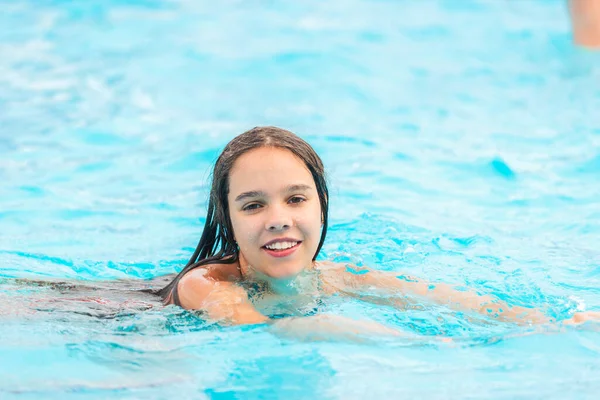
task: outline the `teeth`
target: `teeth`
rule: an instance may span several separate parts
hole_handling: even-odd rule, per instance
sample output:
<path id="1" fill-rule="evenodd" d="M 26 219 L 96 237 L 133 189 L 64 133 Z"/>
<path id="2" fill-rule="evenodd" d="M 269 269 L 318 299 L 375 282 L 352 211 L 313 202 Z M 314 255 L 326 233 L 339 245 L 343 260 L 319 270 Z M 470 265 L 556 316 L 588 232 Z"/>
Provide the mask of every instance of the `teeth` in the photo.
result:
<path id="1" fill-rule="evenodd" d="M 299 242 L 278 242 L 265 246 L 265 247 L 272 250 L 282 250 L 290 248 L 296 245 Z"/>

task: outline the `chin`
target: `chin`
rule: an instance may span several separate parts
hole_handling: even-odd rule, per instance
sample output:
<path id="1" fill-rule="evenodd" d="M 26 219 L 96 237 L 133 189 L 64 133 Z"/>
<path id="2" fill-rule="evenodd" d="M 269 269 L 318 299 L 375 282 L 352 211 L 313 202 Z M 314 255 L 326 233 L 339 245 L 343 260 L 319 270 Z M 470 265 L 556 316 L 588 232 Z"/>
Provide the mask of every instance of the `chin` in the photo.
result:
<path id="1" fill-rule="evenodd" d="M 285 279 L 292 278 L 301 273 L 304 268 L 291 266 L 289 267 L 283 267 L 275 268 L 271 270 L 263 271 L 263 273 L 271 278 L 278 279 Z"/>

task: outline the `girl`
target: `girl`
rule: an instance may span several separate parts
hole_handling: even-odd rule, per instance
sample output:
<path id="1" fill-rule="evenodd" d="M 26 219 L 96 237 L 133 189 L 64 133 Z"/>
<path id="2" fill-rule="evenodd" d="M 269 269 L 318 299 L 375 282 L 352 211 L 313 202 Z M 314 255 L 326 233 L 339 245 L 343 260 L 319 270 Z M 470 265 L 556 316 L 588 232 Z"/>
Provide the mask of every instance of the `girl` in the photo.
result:
<path id="1" fill-rule="evenodd" d="M 210 319 L 233 325 L 273 322 L 268 315 L 272 304 L 285 303 L 289 308 L 300 307 L 306 300 L 335 294 L 389 302 L 396 307 L 407 307 L 409 297 L 424 298 L 460 311 L 470 311 L 521 324 L 545 324 L 553 321 L 536 309 L 509 306 L 491 297 L 457 290 L 446 284 L 432 285 L 419 279 L 402 277 L 384 272 L 316 260 L 327 233 L 329 198 L 322 161 L 309 144 L 291 132 L 275 127 L 257 127 L 238 136 L 228 143 L 215 163 L 205 226 L 196 250 L 183 270 L 159 292 L 166 304 L 174 304 L 189 310 L 200 310 Z M 307 318 L 284 318 L 277 321 L 278 325 L 300 325 L 307 329 L 348 329 L 357 332 L 377 332 L 394 334 L 392 330 L 374 323 L 358 322 L 330 316 L 316 316 Z M 600 312 L 577 313 L 564 323 L 572 324 L 600 318 Z M 390 300 L 385 300 L 384 294 L 397 295 Z M 378 296 L 364 296 L 375 291 Z"/>

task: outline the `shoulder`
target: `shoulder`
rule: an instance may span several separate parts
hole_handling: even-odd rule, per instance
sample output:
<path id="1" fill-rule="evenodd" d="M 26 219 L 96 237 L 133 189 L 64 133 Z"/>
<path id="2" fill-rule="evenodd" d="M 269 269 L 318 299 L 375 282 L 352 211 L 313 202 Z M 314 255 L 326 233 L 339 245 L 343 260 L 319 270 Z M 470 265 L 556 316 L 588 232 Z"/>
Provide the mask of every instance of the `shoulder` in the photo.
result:
<path id="1" fill-rule="evenodd" d="M 342 277 L 352 277 L 364 275 L 368 273 L 374 271 L 367 267 L 358 266 L 346 263 L 337 263 L 329 261 L 320 261 L 315 264 L 315 269 L 319 271 L 322 275 L 334 275 Z"/>
<path id="2" fill-rule="evenodd" d="M 239 262 L 227 263 L 218 263 L 209 264 L 200 266 L 189 271 L 182 276 L 179 282 L 202 283 L 206 281 L 215 282 L 222 282 L 220 281 L 232 282 L 239 281 L 242 277 L 239 268 Z"/>
<path id="3" fill-rule="evenodd" d="M 337 263 L 329 261 L 323 261 L 316 263 L 315 268 L 320 274 L 322 281 L 328 286 L 335 291 L 345 291 L 349 289 L 365 283 L 367 276 L 373 271 L 366 267 L 361 267 L 345 263 Z"/>
<path id="4" fill-rule="evenodd" d="M 335 286 L 341 290 L 361 288 L 375 286 L 387 286 L 392 285 L 399 286 L 411 284 L 422 284 L 421 280 L 405 274 L 382 271 L 364 266 L 358 266 L 346 263 L 321 262 L 315 267 L 319 270 L 324 281 L 329 284 Z"/>
<path id="5" fill-rule="evenodd" d="M 202 308 L 206 301 L 219 301 L 216 297 L 231 296 L 244 296 L 245 292 L 240 286 L 232 284 L 240 277 L 235 264 L 215 264 L 200 268 L 195 269 L 185 274 L 179 281 L 177 285 L 177 289 L 180 301 L 182 307 L 188 309 L 195 309 Z"/>

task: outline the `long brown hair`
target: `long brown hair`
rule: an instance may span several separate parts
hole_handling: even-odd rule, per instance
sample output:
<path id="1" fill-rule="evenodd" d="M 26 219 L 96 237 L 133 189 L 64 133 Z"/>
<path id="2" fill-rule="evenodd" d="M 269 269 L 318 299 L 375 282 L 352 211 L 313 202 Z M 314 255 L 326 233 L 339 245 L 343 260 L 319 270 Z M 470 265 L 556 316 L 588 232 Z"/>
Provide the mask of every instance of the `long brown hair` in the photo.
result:
<path id="1" fill-rule="evenodd" d="M 301 160 L 310 172 L 314 180 L 320 203 L 323 224 L 320 241 L 313 259 L 314 262 L 320 251 L 326 238 L 328 222 L 328 191 L 323 163 L 312 147 L 305 141 L 290 131 L 275 127 L 256 127 L 237 136 L 228 143 L 218 158 L 214 166 L 206 220 L 200 240 L 192 256 L 186 265 L 170 283 L 157 293 L 165 300 L 169 297 L 173 288 L 184 275 L 191 270 L 204 265 L 219 263 L 225 263 L 230 264 L 238 261 L 238 249 L 235 241 L 228 207 L 229 175 L 235 161 L 242 155 L 251 150 L 262 147 L 274 147 L 288 150 Z"/>

